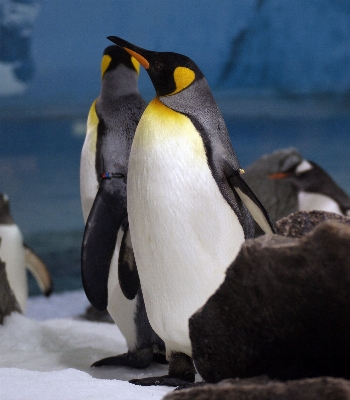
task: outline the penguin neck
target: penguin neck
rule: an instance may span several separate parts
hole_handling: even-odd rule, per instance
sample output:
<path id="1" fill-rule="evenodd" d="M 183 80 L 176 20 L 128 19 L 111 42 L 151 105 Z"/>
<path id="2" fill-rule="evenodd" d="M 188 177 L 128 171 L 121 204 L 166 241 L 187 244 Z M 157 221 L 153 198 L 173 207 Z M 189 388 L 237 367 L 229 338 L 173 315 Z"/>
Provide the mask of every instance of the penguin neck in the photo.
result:
<path id="1" fill-rule="evenodd" d="M 196 81 L 186 88 L 172 95 L 158 97 L 159 101 L 165 105 L 173 110 L 181 113 L 187 115 L 187 114 L 198 115 L 198 103 L 206 110 L 212 108 L 217 108 L 214 98 L 211 92 L 207 82 L 204 77 Z"/>
<path id="2" fill-rule="evenodd" d="M 102 83 L 101 94 L 103 98 L 113 100 L 119 97 L 125 96 L 133 94 L 138 93 L 137 73 L 129 68 L 122 64 L 115 69 L 106 72 L 103 78 Z"/>
<path id="3" fill-rule="evenodd" d="M 10 210 L 8 205 L 3 205 L 1 210 L 0 211 L 0 224 L 3 225 L 9 225 L 14 224 L 14 221 L 11 215 Z"/>
<path id="4" fill-rule="evenodd" d="M 190 121 L 186 116 L 173 110 L 173 109 L 167 106 L 156 96 L 149 104 L 141 118 L 139 125 L 142 125 L 143 130 L 141 135 L 139 127 L 136 129 L 134 141 L 138 141 L 145 146 L 151 145 L 156 147 L 161 146 L 166 142 L 176 140 L 174 141 L 188 140 L 189 134 L 192 138 L 196 137 L 195 142 L 202 147 L 203 145 L 199 135 L 197 134 L 193 136 L 191 129 L 189 130 L 188 125 Z M 157 128 L 155 130 L 155 123 Z"/>

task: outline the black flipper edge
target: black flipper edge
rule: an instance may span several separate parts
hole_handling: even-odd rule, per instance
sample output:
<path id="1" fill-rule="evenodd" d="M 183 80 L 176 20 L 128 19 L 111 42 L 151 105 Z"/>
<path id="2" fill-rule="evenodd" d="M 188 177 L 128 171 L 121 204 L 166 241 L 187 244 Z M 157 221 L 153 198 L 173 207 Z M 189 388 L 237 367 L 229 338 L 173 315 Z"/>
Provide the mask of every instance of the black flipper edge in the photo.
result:
<path id="1" fill-rule="evenodd" d="M 127 217 L 126 200 L 126 191 L 125 184 L 120 180 L 121 189 L 112 185 L 109 180 L 103 180 L 96 196 L 87 221 L 85 228 L 82 246 L 81 259 L 81 269 L 83 286 L 87 297 L 91 304 L 98 310 L 102 311 L 107 308 L 108 300 L 108 280 L 110 263 L 114 252 L 118 233 L 123 221 Z"/>
<path id="2" fill-rule="evenodd" d="M 138 291 L 140 286 L 140 282 L 135 259 L 131 241 L 129 226 L 127 225 L 124 232 L 120 249 L 118 263 L 118 273 L 119 283 L 122 291 L 126 298 L 130 300 L 134 299 Z"/>
<path id="3" fill-rule="evenodd" d="M 275 233 L 276 230 L 272 221 L 269 215 L 264 207 L 260 201 L 249 186 L 244 180 L 241 176 L 240 172 L 238 171 L 232 174 L 228 179 L 230 185 L 236 192 L 248 209 L 254 219 L 265 233 Z"/>

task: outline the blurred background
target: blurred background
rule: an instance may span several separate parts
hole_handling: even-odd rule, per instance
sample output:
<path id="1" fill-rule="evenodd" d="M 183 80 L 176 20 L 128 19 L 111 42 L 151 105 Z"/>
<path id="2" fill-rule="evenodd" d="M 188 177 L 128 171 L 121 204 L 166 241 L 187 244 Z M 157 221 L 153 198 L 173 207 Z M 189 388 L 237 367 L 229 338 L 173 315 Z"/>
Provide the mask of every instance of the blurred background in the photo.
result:
<path id="1" fill-rule="evenodd" d="M 26 242 L 43 258 L 52 274 L 56 292 L 82 288 L 80 276 L 80 248 L 84 226 L 80 203 L 79 184 L 79 170 L 80 154 L 85 134 L 87 116 L 91 103 L 98 95 L 100 87 L 100 63 L 103 50 L 111 43 L 105 37 L 114 34 L 149 50 L 179 52 L 192 58 L 204 73 L 227 123 L 232 142 L 243 169 L 263 155 L 285 147 L 295 146 L 303 156 L 320 164 L 349 194 L 350 190 L 350 159 L 348 153 L 350 145 L 350 3 L 346 0 L 223 0 L 217 3 L 210 0 L 176 1 L 154 0 L 150 2 L 122 0 L 0 0 L 0 192 L 9 194 L 13 218 L 21 229 Z M 152 100 L 154 91 L 145 71 L 141 71 L 139 89 L 146 100 Z M 36 295 L 39 291 L 30 277 L 30 293 Z"/>

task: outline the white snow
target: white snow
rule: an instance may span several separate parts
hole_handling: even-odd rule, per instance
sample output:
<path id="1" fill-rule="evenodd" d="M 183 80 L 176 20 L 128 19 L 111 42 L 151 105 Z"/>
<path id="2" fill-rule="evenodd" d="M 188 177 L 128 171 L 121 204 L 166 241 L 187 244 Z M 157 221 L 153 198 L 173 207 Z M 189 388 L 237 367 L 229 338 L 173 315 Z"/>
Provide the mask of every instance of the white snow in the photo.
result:
<path id="1" fill-rule="evenodd" d="M 29 298 L 26 317 L 16 312 L 7 317 L 0 329 L 0 400 L 24 399 L 28 400 L 45 398 L 45 400 L 56 399 L 84 399 L 156 400 L 161 399 L 174 388 L 162 387 L 144 387 L 133 385 L 127 382 L 129 379 L 156 375 L 166 375 L 168 366 L 153 364 L 145 370 L 137 370 L 119 367 L 89 368 L 93 362 L 104 357 L 123 353 L 127 350 L 125 340 L 116 325 L 79 320 L 77 316 L 84 312 L 88 302 L 83 291 L 77 291 L 54 295 L 48 299 L 41 296 Z"/>

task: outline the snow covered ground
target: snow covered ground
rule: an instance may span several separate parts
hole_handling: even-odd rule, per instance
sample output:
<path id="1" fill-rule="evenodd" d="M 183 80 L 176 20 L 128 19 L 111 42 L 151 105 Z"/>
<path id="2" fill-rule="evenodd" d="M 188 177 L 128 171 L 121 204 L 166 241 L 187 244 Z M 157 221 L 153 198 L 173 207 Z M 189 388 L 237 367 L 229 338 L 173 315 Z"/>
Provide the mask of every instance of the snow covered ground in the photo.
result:
<path id="1" fill-rule="evenodd" d="M 89 368 L 92 363 L 101 358 L 125 352 L 126 348 L 125 340 L 115 324 L 82 321 L 76 317 L 84 312 L 88 302 L 83 291 L 76 291 L 53 295 L 49 300 L 41 296 L 29 298 L 26 316 L 15 313 L 5 319 L 4 325 L 0 327 L 0 400 L 23 399 L 27 400 L 42 399 L 49 400 L 53 399 L 72 400 L 85 399 L 156 400 L 161 399 L 174 388 L 160 387 L 143 387 L 130 384 L 126 381 L 133 378 L 167 374 L 167 366 L 154 364 L 145 370 L 107 367 L 103 368 Z"/>

